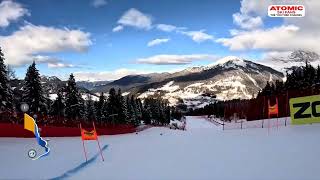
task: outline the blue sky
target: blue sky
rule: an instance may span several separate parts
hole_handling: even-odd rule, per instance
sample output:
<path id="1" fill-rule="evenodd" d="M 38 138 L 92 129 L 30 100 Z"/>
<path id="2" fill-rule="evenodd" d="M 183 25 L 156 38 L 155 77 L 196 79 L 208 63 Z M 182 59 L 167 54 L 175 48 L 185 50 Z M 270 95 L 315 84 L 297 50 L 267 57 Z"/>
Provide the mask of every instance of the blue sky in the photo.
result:
<path id="1" fill-rule="evenodd" d="M 1 2 L 0 7 L 3 16 L 0 20 L 0 44 L 6 56 L 8 64 L 14 67 L 19 78 L 23 78 L 27 67 L 33 60 L 37 61 L 41 74 L 48 75 L 55 75 L 65 79 L 70 73 L 74 72 L 79 80 L 106 80 L 115 79 L 128 74 L 133 74 L 155 72 L 174 71 L 192 66 L 204 65 L 214 62 L 220 57 L 234 55 L 252 59 L 262 59 L 270 53 L 283 54 L 296 47 L 285 48 L 274 46 L 277 42 L 263 43 L 257 41 L 257 36 L 264 35 L 263 37 L 269 39 L 275 34 L 301 31 L 300 22 L 288 21 L 278 18 L 266 18 L 267 4 L 246 0 L 241 1 L 231 0 L 222 1 L 218 0 L 127 0 L 63 0 L 59 1 L 49 0 L 9 0 Z"/>

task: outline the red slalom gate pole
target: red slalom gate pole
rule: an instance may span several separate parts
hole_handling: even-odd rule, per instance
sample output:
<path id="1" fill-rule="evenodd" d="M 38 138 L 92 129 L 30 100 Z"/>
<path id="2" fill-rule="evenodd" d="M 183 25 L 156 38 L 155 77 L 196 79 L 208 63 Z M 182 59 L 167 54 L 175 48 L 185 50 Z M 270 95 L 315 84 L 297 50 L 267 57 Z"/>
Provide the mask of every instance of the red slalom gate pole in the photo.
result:
<path id="1" fill-rule="evenodd" d="M 268 136 L 270 132 L 270 118 L 269 116 L 268 123 Z"/>
<path id="2" fill-rule="evenodd" d="M 82 138 L 82 127 L 80 122 L 80 125 L 81 136 L 83 147 L 84 153 L 86 160 L 87 163 L 87 156 L 85 148 L 84 141 Z"/>
<path id="3" fill-rule="evenodd" d="M 268 136 L 270 132 L 270 116 L 271 118 L 269 111 L 270 104 L 270 100 L 268 98 Z"/>
<path id="4" fill-rule="evenodd" d="M 104 159 L 100 145 L 98 137 L 98 134 L 97 137 L 96 141 L 97 141 L 100 152 L 103 162 L 104 160 Z M 97 133 L 94 122 L 93 121 L 93 126 L 96 133 Z"/>

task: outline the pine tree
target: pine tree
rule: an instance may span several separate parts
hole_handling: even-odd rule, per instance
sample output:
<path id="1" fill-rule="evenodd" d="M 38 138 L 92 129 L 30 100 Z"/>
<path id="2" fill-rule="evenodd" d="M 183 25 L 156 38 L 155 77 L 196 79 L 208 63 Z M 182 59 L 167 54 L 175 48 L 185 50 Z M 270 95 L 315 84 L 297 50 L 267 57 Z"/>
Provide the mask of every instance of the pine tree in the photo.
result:
<path id="1" fill-rule="evenodd" d="M 65 101 L 66 106 L 65 113 L 67 118 L 72 119 L 78 120 L 84 116 L 84 102 L 78 89 L 76 85 L 75 79 L 73 74 L 71 74 L 67 83 L 66 92 L 66 103 Z"/>
<path id="2" fill-rule="evenodd" d="M 127 120 L 128 118 L 128 123 L 133 124 L 134 124 L 135 116 L 132 104 L 131 105 L 131 100 L 128 95 L 126 98 L 127 109 L 128 115 Z"/>
<path id="3" fill-rule="evenodd" d="M 275 92 L 276 94 L 280 94 L 284 91 L 283 82 L 278 80 L 276 80 L 275 85 Z"/>
<path id="4" fill-rule="evenodd" d="M 47 113 L 47 110 L 46 99 L 43 94 L 42 86 L 39 73 L 36 67 L 36 63 L 34 61 L 29 67 L 26 74 L 23 90 L 23 94 L 22 101 L 28 104 L 29 106 L 29 112 L 32 113 Z"/>
<path id="5" fill-rule="evenodd" d="M 109 112 L 108 106 L 108 102 L 106 99 L 102 107 L 102 115 L 101 119 L 102 123 L 110 123 L 111 121 L 111 119 L 109 115 L 110 115 Z"/>
<path id="6" fill-rule="evenodd" d="M 320 67 L 318 64 L 316 74 L 317 74 L 316 81 L 316 83 L 320 83 Z"/>
<path id="7" fill-rule="evenodd" d="M 161 119 L 160 114 L 161 116 L 160 112 L 161 108 L 160 110 L 160 102 L 156 99 L 152 99 L 151 109 L 152 113 L 152 120 L 153 120 L 155 124 L 159 125 L 160 117 Z"/>
<path id="8" fill-rule="evenodd" d="M 133 108 L 134 117 L 133 121 L 134 119 L 134 125 L 136 126 L 140 125 L 140 120 L 139 116 L 142 116 L 140 115 L 141 113 L 139 109 L 139 105 L 138 107 L 137 101 L 133 95 L 131 97 L 131 104 Z"/>
<path id="9" fill-rule="evenodd" d="M 12 102 L 13 100 L 13 94 L 11 88 L 9 84 L 9 78 L 7 68 L 5 64 L 4 63 L 5 60 L 4 55 L 2 52 L 1 47 L 0 49 L 0 112 L 5 111 L 9 111 L 9 112 L 13 111 L 13 106 Z"/>
<path id="10" fill-rule="evenodd" d="M 53 103 L 50 110 L 50 115 L 54 116 L 58 116 L 59 118 L 62 117 L 63 119 L 64 115 L 65 107 L 63 94 L 62 93 L 60 89 L 57 94 L 57 98 L 56 99 Z"/>
<path id="11" fill-rule="evenodd" d="M 118 112 L 118 116 L 119 120 L 118 123 L 122 124 L 124 123 L 128 123 L 128 114 L 127 110 L 126 101 L 125 102 L 123 95 L 122 97 L 121 89 L 118 89 L 117 100 Z"/>
<path id="12" fill-rule="evenodd" d="M 17 79 L 15 73 L 15 72 L 11 66 L 7 65 L 7 75 L 9 80 L 12 80 Z M 1 48 L 0 50 L 1 52 Z"/>
<path id="13" fill-rule="evenodd" d="M 85 105 L 86 111 L 85 110 L 86 120 L 89 122 L 95 121 L 96 119 L 96 110 L 94 106 L 94 103 L 90 94 L 87 95 L 86 107 Z"/>
<path id="14" fill-rule="evenodd" d="M 109 95 L 107 101 L 107 106 L 106 106 L 108 117 L 106 118 L 110 118 L 113 125 L 114 124 L 116 123 L 116 119 L 118 119 L 118 115 L 117 98 L 116 92 L 114 88 L 111 88 L 109 91 Z"/>
<path id="15" fill-rule="evenodd" d="M 138 121 L 139 119 L 139 123 L 140 125 L 140 121 L 142 118 L 142 107 L 143 109 L 142 104 L 140 99 L 136 99 L 136 104 L 137 108 L 136 106 L 137 116 Z"/>
<path id="16" fill-rule="evenodd" d="M 103 123 L 102 122 L 104 118 L 103 110 L 105 103 L 105 97 L 103 92 L 100 94 L 99 101 L 95 103 L 96 115 L 97 120 L 99 123 Z"/>
<path id="17" fill-rule="evenodd" d="M 142 113 L 142 118 L 145 124 L 151 124 L 151 117 L 152 119 L 151 112 L 151 108 L 149 100 L 150 101 L 149 97 L 148 99 L 147 97 L 144 101 Z"/>
<path id="18" fill-rule="evenodd" d="M 47 115 L 49 113 L 53 102 L 50 98 L 50 96 L 49 91 L 45 91 L 44 95 L 45 101 L 45 107 L 44 111 Z"/>
<path id="19" fill-rule="evenodd" d="M 166 117 L 166 124 L 170 124 L 171 116 L 170 108 L 171 107 L 167 106 L 165 111 Z M 211 109 L 213 109 L 212 107 Z"/>

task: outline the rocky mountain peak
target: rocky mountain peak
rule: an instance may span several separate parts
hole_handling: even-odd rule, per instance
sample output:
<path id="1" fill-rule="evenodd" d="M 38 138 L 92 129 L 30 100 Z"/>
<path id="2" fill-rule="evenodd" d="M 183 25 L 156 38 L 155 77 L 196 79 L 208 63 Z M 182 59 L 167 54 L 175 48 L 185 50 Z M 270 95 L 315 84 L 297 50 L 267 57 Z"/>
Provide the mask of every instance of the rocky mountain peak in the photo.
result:
<path id="1" fill-rule="evenodd" d="M 313 62 L 319 60 L 320 60 L 320 56 L 317 53 L 309 51 L 303 50 L 296 50 L 294 51 L 289 55 L 288 59 L 292 61 L 299 62 L 306 62 L 304 61 Z"/>
<path id="2" fill-rule="evenodd" d="M 237 65 L 237 66 L 241 66 L 245 67 L 246 65 L 246 63 L 244 59 L 234 56 L 227 56 L 225 57 L 224 57 L 211 64 L 210 64 L 206 67 L 210 68 L 218 66 L 223 66 L 227 67 Z"/>

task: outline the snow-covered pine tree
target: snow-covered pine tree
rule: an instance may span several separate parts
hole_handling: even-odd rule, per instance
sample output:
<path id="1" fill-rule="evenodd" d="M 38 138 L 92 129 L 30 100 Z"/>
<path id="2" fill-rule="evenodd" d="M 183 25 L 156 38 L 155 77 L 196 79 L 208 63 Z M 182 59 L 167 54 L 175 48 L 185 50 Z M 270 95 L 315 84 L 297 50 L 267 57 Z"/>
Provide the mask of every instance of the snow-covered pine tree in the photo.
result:
<path id="1" fill-rule="evenodd" d="M 34 61 L 29 67 L 27 71 L 24 83 L 22 99 L 22 102 L 28 103 L 29 107 L 29 112 L 33 114 L 36 113 L 47 113 L 47 105 L 46 103 L 47 101 L 43 93 L 42 86 L 40 78 L 40 75 L 36 67 L 36 63 Z"/>
<path id="2" fill-rule="evenodd" d="M 13 103 L 12 105 L 13 99 L 13 94 L 11 88 L 9 84 L 9 78 L 7 68 L 5 64 L 4 63 L 5 60 L 4 55 L 2 52 L 1 47 L 0 50 L 0 112 L 6 111 L 11 112 L 13 111 Z"/>
<path id="3" fill-rule="evenodd" d="M 140 125 L 140 121 L 138 117 L 138 105 L 137 105 L 135 97 L 132 95 L 131 98 L 130 103 L 132 107 L 133 113 L 133 121 L 135 126 L 136 126 Z"/>
<path id="4" fill-rule="evenodd" d="M 143 108 L 141 100 L 137 98 L 136 100 L 137 110 L 137 118 L 139 121 L 142 120 L 142 110 Z"/>
<path id="5" fill-rule="evenodd" d="M 127 112 L 127 119 L 130 124 L 134 124 L 133 121 L 134 117 L 134 113 L 133 108 L 131 104 L 131 102 L 129 96 L 126 97 Z"/>
<path id="6" fill-rule="evenodd" d="M 118 90 L 117 97 L 118 114 L 118 123 L 121 124 L 128 123 L 128 113 L 126 104 L 126 100 L 125 102 L 123 95 L 122 97 L 122 93 L 120 87 Z"/>
<path id="7" fill-rule="evenodd" d="M 78 89 L 76 85 L 75 79 L 73 74 L 71 74 L 67 83 L 66 90 L 66 100 L 65 105 L 66 103 L 65 113 L 66 117 L 72 120 L 78 120 L 82 118 L 84 118 L 84 102 Z"/>
<path id="8" fill-rule="evenodd" d="M 15 73 L 15 72 L 11 66 L 9 65 L 7 65 L 7 75 L 9 80 L 12 80 L 17 79 Z"/>
<path id="9" fill-rule="evenodd" d="M 53 102 L 50 98 L 50 96 L 49 91 L 44 91 L 45 104 L 44 109 L 45 107 L 44 112 L 47 112 L 47 115 L 49 113 Z"/>
<path id="10" fill-rule="evenodd" d="M 85 107 L 86 111 L 85 109 L 86 120 L 89 122 L 95 121 L 96 119 L 96 110 L 94 106 L 94 101 L 93 103 L 92 97 L 89 93 L 87 96 L 87 100 L 85 104 Z"/>

